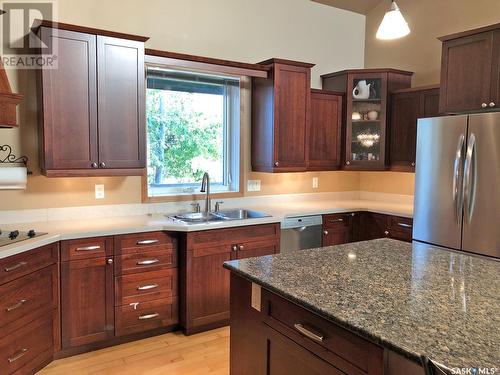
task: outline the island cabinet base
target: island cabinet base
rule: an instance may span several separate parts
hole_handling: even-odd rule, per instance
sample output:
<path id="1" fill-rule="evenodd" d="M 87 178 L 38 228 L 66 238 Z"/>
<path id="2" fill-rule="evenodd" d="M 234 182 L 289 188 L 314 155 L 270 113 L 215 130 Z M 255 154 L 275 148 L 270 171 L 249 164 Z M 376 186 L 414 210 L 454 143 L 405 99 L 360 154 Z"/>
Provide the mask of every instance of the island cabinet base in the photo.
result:
<path id="1" fill-rule="evenodd" d="M 360 337 L 304 308 L 252 283 L 232 272 L 231 277 L 231 290 L 230 375 L 286 375 L 290 374 L 313 375 L 371 375 L 422 374 L 420 366 Z M 413 372 L 405 372 L 409 368 Z M 394 358 L 399 360 L 395 364 Z"/>

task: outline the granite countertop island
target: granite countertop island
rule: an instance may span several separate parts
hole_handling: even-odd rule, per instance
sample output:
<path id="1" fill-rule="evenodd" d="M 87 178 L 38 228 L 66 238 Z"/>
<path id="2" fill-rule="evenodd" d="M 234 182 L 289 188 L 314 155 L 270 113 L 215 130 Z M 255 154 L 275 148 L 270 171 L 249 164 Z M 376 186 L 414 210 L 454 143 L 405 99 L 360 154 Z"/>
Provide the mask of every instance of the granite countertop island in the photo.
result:
<path id="1" fill-rule="evenodd" d="M 500 368 L 500 362 L 500 277 L 500 262 L 489 259 L 441 249 L 423 244 L 413 244 L 387 239 L 375 240 L 307 250 L 291 253 L 227 262 L 224 267 L 254 282 L 381 346 L 397 352 L 418 363 L 423 355 L 449 368 Z"/>

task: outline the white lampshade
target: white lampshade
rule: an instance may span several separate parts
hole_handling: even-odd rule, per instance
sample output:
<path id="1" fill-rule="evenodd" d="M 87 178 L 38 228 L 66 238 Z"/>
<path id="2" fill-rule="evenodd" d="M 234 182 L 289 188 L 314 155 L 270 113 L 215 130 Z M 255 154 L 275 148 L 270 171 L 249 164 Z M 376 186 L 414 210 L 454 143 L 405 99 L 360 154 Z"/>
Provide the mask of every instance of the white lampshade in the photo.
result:
<path id="1" fill-rule="evenodd" d="M 408 25 L 400 11 L 398 5 L 392 0 L 390 9 L 385 14 L 376 34 L 376 39 L 388 40 L 400 38 L 405 36 L 409 34 L 410 32 Z"/>

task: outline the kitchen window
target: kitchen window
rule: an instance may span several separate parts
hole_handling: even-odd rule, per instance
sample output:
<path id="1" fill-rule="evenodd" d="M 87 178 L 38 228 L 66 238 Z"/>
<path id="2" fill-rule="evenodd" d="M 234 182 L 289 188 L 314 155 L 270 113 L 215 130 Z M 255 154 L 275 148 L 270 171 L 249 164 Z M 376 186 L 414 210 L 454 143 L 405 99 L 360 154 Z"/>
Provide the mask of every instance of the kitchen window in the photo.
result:
<path id="1" fill-rule="evenodd" d="M 215 193 L 232 192 L 239 192 L 240 156 L 240 78 L 152 67 L 148 67 L 147 72 L 146 110 L 147 124 L 147 176 L 148 196 L 153 197 L 173 195 L 191 195 L 199 192 L 200 183 L 204 172 L 209 172 L 211 191 Z"/>

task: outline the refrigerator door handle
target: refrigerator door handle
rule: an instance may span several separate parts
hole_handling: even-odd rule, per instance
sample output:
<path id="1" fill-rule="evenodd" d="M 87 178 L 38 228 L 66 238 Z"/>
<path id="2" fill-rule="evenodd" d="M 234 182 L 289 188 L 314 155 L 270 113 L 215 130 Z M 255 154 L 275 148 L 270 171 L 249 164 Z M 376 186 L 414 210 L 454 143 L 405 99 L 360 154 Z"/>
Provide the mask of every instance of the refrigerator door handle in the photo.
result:
<path id="1" fill-rule="evenodd" d="M 463 208 L 462 183 L 461 185 L 460 172 L 462 167 L 463 161 L 463 151 L 465 139 L 465 136 L 461 133 L 458 143 L 455 155 L 453 174 L 453 193 L 452 191 L 454 205 L 455 209 L 455 217 L 458 225 L 461 220 L 461 215 Z"/>
<path id="2" fill-rule="evenodd" d="M 476 174 L 475 162 L 476 148 L 476 139 L 474 133 L 471 133 L 469 137 L 468 144 L 464 166 L 464 180 L 463 184 L 464 190 L 464 214 L 468 222 L 471 220 L 474 207 L 475 194 Z"/>

